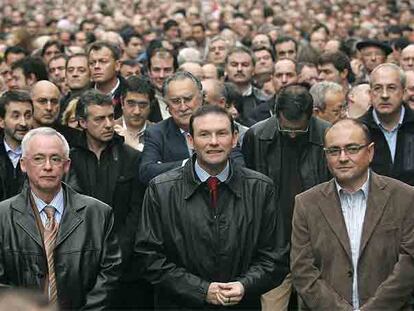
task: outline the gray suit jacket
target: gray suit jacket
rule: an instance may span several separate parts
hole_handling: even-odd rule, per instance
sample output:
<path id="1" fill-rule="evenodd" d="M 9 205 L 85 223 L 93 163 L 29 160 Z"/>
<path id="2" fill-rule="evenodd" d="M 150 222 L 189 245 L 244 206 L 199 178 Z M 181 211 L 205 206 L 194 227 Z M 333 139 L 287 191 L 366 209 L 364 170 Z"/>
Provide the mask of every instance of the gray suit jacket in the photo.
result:
<path id="1" fill-rule="evenodd" d="M 372 173 L 370 180 L 367 208 L 364 221 L 357 272 L 353 271 L 349 240 L 334 180 L 319 185 L 301 194 L 296 197 L 293 221 L 291 264 L 293 284 L 308 308 L 312 310 L 352 310 L 352 281 L 353 273 L 358 273 L 358 287 L 361 310 L 406 310 L 414 285 L 414 189 L 408 185 L 393 179 Z"/>

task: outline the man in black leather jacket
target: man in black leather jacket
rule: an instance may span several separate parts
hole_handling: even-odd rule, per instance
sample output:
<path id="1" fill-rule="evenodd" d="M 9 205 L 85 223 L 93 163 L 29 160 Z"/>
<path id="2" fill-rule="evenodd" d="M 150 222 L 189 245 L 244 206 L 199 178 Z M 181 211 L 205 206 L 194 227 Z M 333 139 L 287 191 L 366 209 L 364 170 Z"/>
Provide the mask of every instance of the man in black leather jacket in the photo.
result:
<path id="1" fill-rule="evenodd" d="M 136 264 L 142 267 L 142 275 L 155 286 L 155 305 L 157 309 L 215 309 L 220 305 L 237 309 L 260 310 L 260 295 L 281 282 L 287 271 L 287 245 L 277 243 L 279 236 L 283 234 L 283 225 L 274 202 L 274 187 L 270 179 L 261 174 L 234 164 L 229 158 L 232 148 L 237 144 L 237 136 L 232 119 L 222 107 L 206 105 L 198 109 L 191 117 L 189 141 L 195 151 L 195 155 L 184 166 L 158 176 L 151 181 L 144 198 L 142 218 L 136 237 L 135 252 Z M 208 186 L 211 180 L 216 180 L 218 184 L 217 192 Z"/>

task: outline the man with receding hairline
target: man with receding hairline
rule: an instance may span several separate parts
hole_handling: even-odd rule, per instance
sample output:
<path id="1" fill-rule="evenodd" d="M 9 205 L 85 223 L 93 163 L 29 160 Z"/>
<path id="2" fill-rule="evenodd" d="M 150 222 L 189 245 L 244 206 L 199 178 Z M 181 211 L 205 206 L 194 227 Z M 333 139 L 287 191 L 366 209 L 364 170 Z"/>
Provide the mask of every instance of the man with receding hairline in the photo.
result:
<path id="1" fill-rule="evenodd" d="M 409 303 L 414 283 L 414 215 L 412 208 L 414 197 L 414 189 L 406 184 L 394 179 L 376 174 L 368 168 L 374 156 L 374 144 L 371 140 L 367 127 L 358 120 L 344 119 L 337 122 L 325 132 L 324 147 L 328 166 L 334 178 L 296 196 L 293 220 L 291 262 L 293 284 L 303 301 L 303 310 L 358 310 L 365 311 L 388 310 L 411 310 Z"/>

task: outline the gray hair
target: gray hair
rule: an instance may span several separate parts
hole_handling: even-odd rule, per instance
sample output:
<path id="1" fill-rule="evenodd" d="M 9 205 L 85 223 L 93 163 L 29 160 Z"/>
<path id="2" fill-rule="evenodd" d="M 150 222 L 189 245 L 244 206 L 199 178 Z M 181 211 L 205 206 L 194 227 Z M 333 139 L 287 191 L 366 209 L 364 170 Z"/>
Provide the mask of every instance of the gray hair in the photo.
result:
<path id="1" fill-rule="evenodd" d="M 165 99 L 167 93 L 168 93 L 169 84 L 173 81 L 178 81 L 188 79 L 192 81 L 198 90 L 201 96 L 203 94 L 202 89 L 202 85 L 199 79 L 189 72 L 185 71 L 178 71 L 164 81 L 162 89 L 162 94 Z"/>
<path id="2" fill-rule="evenodd" d="M 317 83 L 311 87 L 310 92 L 312 96 L 313 100 L 313 107 L 323 111 L 325 110 L 326 106 L 325 99 L 326 101 L 326 95 L 328 91 L 335 92 L 343 92 L 343 87 L 337 83 L 329 81 L 323 81 Z"/>
<path id="3" fill-rule="evenodd" d="M 403 69 L 399 66 L 393 63 L 383 63 L 374 68 L 370 75 L 370 87 L 372 87 L 372 77 L 374 73 L 381 69 L 385 68 L 389 68 L 394 70 L 398 72 L 402 88 L 405 88 L 406 82 L 406 75 Z"/>
<path id="4" fill-rule="evenodd" d="M 28 150 L 28 146 L 30 142 L 34 137 L 38 135 L 45 136 L 56 136 L 61 140 L 64 151 L 65 157 L 69 159 L 69 152 L 70 150 L 69 145 L 65 137 L 54 129 L 49 127 L 38 127 L 40 128 L 33 129 L 28 132 L 24 137 L 21 144 L 22 153 L 22 157 L 26 157 Z"/>
<path id="5" fill-rule="evenodd" d="M 178 52 L 177 61 L 179 66 L 187 62 L 191 62 L 201 64 L 202 60 L 202 56 L 200 52 L 197 49 L 189 47 L 190 48 L 185 48 L 181 49 L 179 53 Z"/>

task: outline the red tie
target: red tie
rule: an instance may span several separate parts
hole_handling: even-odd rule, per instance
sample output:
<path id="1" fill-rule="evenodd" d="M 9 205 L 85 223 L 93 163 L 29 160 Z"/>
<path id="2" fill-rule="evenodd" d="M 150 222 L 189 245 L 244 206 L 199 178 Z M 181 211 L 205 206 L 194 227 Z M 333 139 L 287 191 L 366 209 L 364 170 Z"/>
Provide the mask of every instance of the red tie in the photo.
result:
<path id="1" fill-rule="evenodd" d="M 210 191 L 211 205 L 211 207 L 215 208 L 217 206 L 218 190 L 219 179 L 216 177 L 209 177 L 207 180 L 207 184 Z"/>

